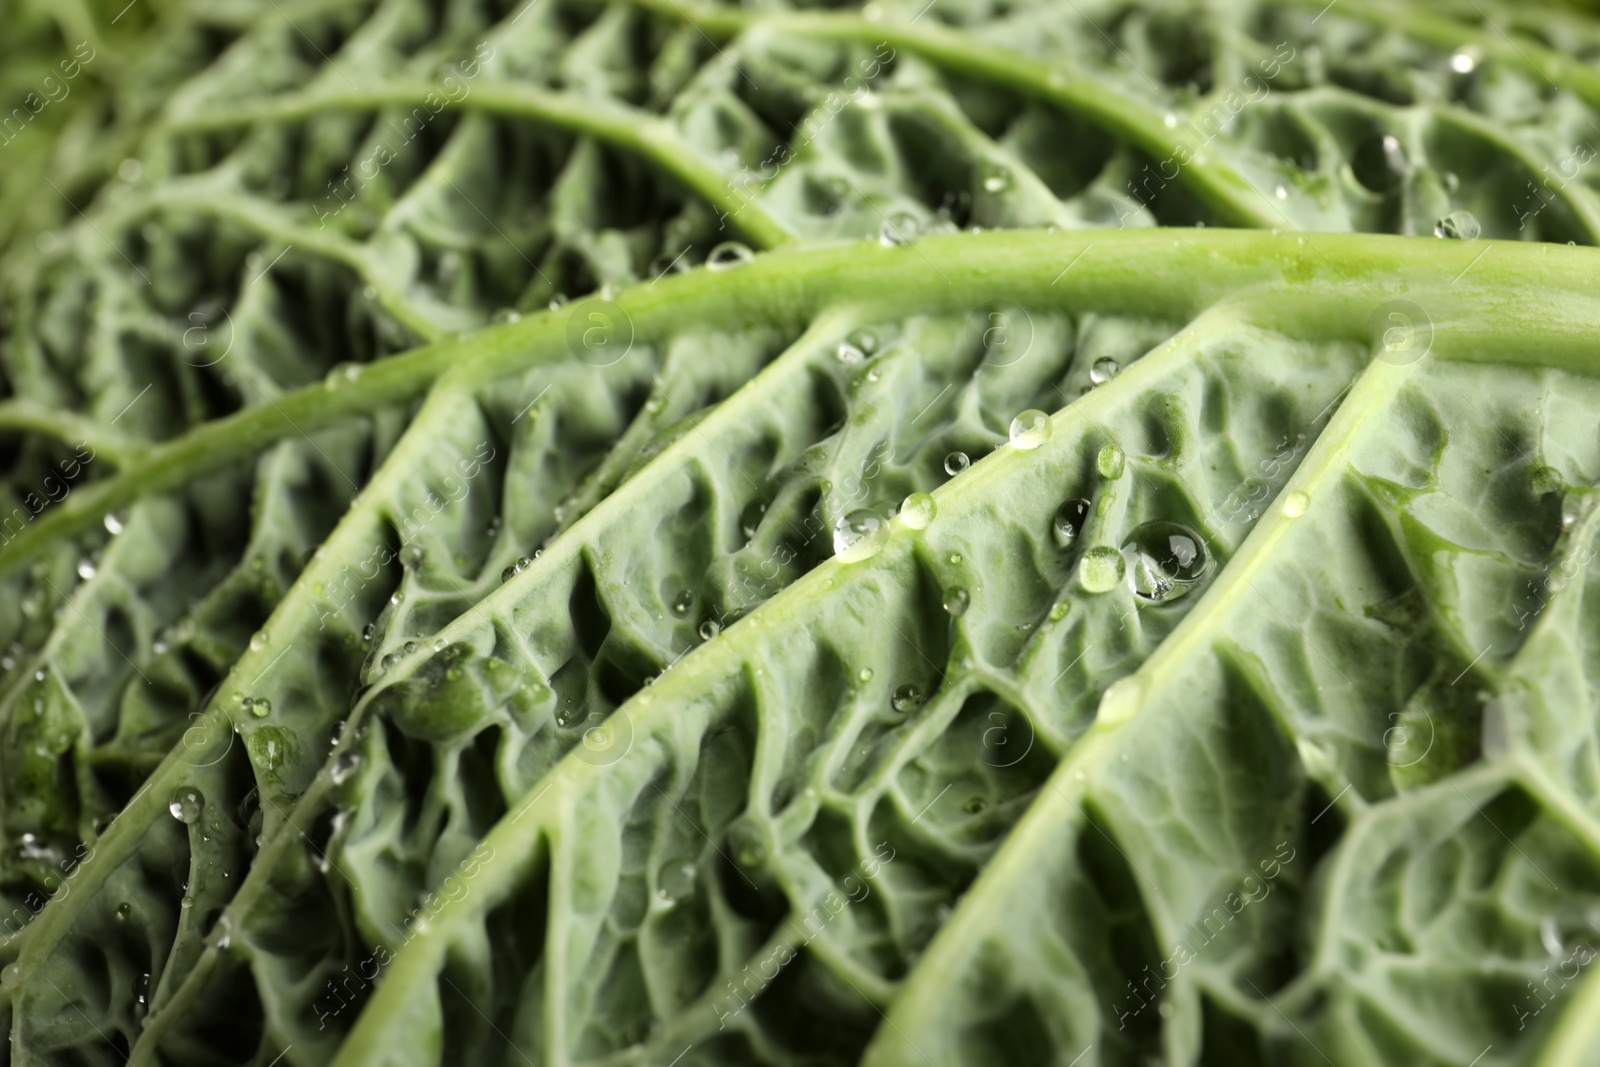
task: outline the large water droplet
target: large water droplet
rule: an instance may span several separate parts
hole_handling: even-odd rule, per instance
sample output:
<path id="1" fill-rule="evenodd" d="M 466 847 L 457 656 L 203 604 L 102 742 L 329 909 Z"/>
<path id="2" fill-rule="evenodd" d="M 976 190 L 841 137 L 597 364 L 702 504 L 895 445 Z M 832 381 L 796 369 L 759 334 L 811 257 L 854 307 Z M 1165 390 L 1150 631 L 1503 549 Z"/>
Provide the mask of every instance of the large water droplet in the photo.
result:
<path id="1" fill-rule="evenodd" d="M 414 542 L 404 545 L 399 554 L 399 559 L 403 567 L 410 569 L 414 569 L 421 566 L 424 561 L 426 553 L 421 545 Z"/>
<path id="2" fill-rule="evenodd" d="M 1437 221 L 1434 230 L 1435 236 L 1448 239 L 1469 240 L 1477 239 L 1481 233 L 1481 224 L 1470 211 L 1461 210 L 1450 213 Z"/>
<path id="3" fill-rule="evenodd" d="M 337 784 L 341 784 L 348 780 L 359 768 L 361 763 L 361 755 L 352 749 L 342 752 L 335 757 L 330 773 L 332 780 Z"/>
<path id="4" fill-rule="evenodd" d="M 169 805 L 169 811 L 174 818 L 187 825 L 198 822 L 204 807 L 204 796 L 194 787 L 180 787 L 172 796 Z"/>
<path id="5" fill-rule="evenodd" d="M 953 617 L 960 617 L 965 614 L 970 605 L 970 593 L 964 588 L 957 586 L 948 591 L 943 600 L 943 608 Z"/>
<path id="6" fill-rule="evenodd" d="M 988 164 L 983 169 L 982 186 L 985 191 L 992 194 L 999 194 L 1011 188 L 1015 182 L 1011 170 L 1000 164 Z"/>
<path id="7" fill-rule="evenodd" d="M 866 354 L 857 346 L 850 341 L 846 340 L 840 342 L 836 351 L 837 359 L 842 363 L 849 365 L 859 364 L 866 358 Z"/>
<path id="8" fill-rule="evenodd" d="M 1386 194 L 1398 187 L 1409 170 L 1409 162 L 1401 142 L 1395 136 L 1386 134 L 1372 137 L 1358 146 L 1351 159 L 1351 170 L 1358 182 L 1372 192 Z"/>
<path id="9" fill-rule="evenodd" d="M 1309 496 L 1305 492 L 1296 490 L 1289 493 L 1285 499 L 1282 508 L 1284 515 L 1289 518 L 1296 518 L 1304 514 L 1309 505 Z"/>
<path id="10" fill-rule="evenodd" d="M 882 519 L 871 511 L 858 510 L 842 518 L 834 525 L 833 538 L 835 554 L 842 562 L 855 562 L 869 558 L 877 553 L 881 547 L 886 527 Z"/>
<path id="11" fill-rule="evenodd" d="M 909 212 L 896 212 L 884 221 L 880 227 L 879 240 L 882 245 L 889 247 L 902 245 L 912 241 L 919 235 L 921 224 L 917 217 Z"/>
<path id="12" fill-rule="evenodd" d="M 1041 410 L 1029 409 L 1016 416 L 1011 423 L 1009 433 L 1010 442 L 1013 447 L 1026 450 L 1037 448 L 1049 438 L 1051 431 L 1049 416 Z"/>
<path id="13" fill-rule="evenodd" d="M 1126 563 L 1121 553 L 1108 546 L 1098 546 L 1088 550 L 1079 561 L 1078 574 L 1080 584 L 1085 591 L 1092 593 L 1103 593 L 1115 588 L 1125 574 Z"/>
<path id="14" fill-rule="evenodd" d="M 658 895 L 665 904 L 670 905 L 693 894 L 696 886 L 696 869 L 693 864 L 684 862 L 666 864 L 658 873 Z"/>
<path id="15" fill-rule="evenodd" d="M 970 467 L 970 459 L 965 452 L 956 451 L 948 454 L 944 461 L 945 472 L 952 477 L 960 474 Z"/>
<path id="16" fill-rule="evenodd" d="M 730 269 L 748 263 L 754 258 L 754 254 L 749 247 L 737 241 L 728 241 L 715 246 L 707 256 L 706 267 L 714 271 Z"/>
<path id="17" fill-rule="evenodd" d="M 80 578 L 86 581 L 92 579 L 97 572 L 96 564 L 91 560 L 86 558 L 79 561 L 76 568 L 76 572 Z"/>
<path id="18" fill-rule="evenodd" d="M 1097 454 L 1096 461 L 1096 468 L 1101 477 L 1110 480 L 1120 478 L 1124 472 L 1125 466 L 1125 455 L 1119 447 L 1112 443 L 1107 443 L 1101 447 Z"/>
<path id="19" fill-rule="evenodd" d="M 1122 547 L 1131 568 L 1134 591 L 1140 598 L 1155 603 L 1167 602 L 1182 596 L 1198 585 L 1209 569 L 1210 561 L 1202 540 L 1194 531 L 1178 523 L 1158 521 L 1140 525 L 1132 531 Z"/>
<path id="20" fill-rule="evenodd" d="M 1068 500 L 1061 505 L 1054 518 L 1052 529 L 1053 536 L 1058 547 L 1069 548 L 1081 533 L 1092 507 L 1090 501 L 1080 498 Z"/>
<path id="21" fill-rule="evenodd" d="M 926 702 L 926 696 L 919 687 L 912 683 L 908 683 L 897 688 L 891 699 L 891 705 L 895 711 L 904 714 L 917 710 Z"/>
<path id="22" fill-rule="evenodd" d="M 104 516 L 103 523 L 105 528 L 110 534 L 115 535 L 120 534 L 124 528 L 124 518 L 116 513 L 108 513 Z"/>
<path id="23" fill-rule="evenodd" d="M 930 524 L 936 513 L 937 507 L 934 498 L 926 493 L 913 493 L 903 501 L 900 511 L 900 516 L 905 525 L 913 529 L 922 530 Z"/>
<path id="24" fill-rule="evenodd" d="M 1095 361 L 1091 366 L 1089 376 L 1092 383 L 1096 385 L 1104 383 L 1117 375 L 1121 368 L 1117 360 L 1109 357 L 1103 357 Z"/>
<path id="25" fill-rule="evenodd" d="M 715 637 L 720 631 L 722 627 L 720 623 L 714 619 L 709 618 L 702 621 L 699 627 L 698 632 L 702 640 L 708 641 Z"/>
<path id="26" fill-rule="evenodd" d="M 867 356 L 871 356 L 878 348 L 878 338 L 871 330 L 861 329 L 854 332 L 849 336 L 848 341 L 851 345 Z"/>
<path id="27" fill-rule="evenodd" d="M 680 592 L 673 602 L 672 608 L 675 613 L 682 616 L 687 614 L 694 604 L 694 593 L 688 589 Z"/>

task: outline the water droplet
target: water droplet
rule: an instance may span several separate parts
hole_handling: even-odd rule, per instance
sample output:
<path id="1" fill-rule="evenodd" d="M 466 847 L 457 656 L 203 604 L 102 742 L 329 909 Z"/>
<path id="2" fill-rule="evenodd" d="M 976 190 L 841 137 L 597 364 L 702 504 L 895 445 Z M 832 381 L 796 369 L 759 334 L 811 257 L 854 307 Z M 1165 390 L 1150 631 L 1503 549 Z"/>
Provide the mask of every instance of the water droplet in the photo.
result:
<path id="1" fill-rule="evenodd" d="M 1409 170 L 1409 162 L 1402 144 L 1394 135 L 1374 136 L 1357 147 L 1351 159 L 1350 168 L 1359 183 L 1372 192 L 1386 194 L 1397 188 Z"/>
<path id="2" fill-rule="evenodd" d="M 959 451 L 955 451 L 948 454 L 944 461 L 944 469 L 947 474 L 953 477 L 967 470 L 970 465 L 970 459 L 966 453 Z"/>
<path id="3" fill-rule="evenodd" d="M 906 526 L 918 530 L 924 529 L 930 524 L 936 513 L 937 507 L 934 498 L 926 493 L 914 493 L 905 498 L 900 509 L 900 516 Z"/>
<path id="4" fill-rule="evenodd" d="M 402 647 L 402 653 L 408 656 L 416 652 L 418 645 L 413 641 L 406 641 Z"/>
<path id="5" fill-rule="evenodd" d="M 720 633 L 721 625 L 718 621 L 709 618 L 702 621 L 698 630 L 700 638 L 705 641 L 709 641 Z"/>
<path id="6" fill-rule="evenodd" d="M 22 983 L 23 971 L 20 963 L 13 962 L 0 969 L 0 986 L 9 989 L 17 988 Z"/>
<path id="7" fill-rule="evenodd" d="M 1103 357 L 1095 361 L 1091 366 L 1089 376 L 1092 383 L 1096 385 L 1104 383 L 1117 375 L 1121 368 L 1117 360 L 1109 357 Z"/>
<path id="8" fill-rule="evenodd" d="M 502 582 L 509 581 L 512 577 L 525 571 L 531 566 L 533 560 L 528 557 L 520 557 L 514 565 L 506 568 L 502 571 L 501 578 Z"/>
<path id="9" fill-rule="evenodd" d="M 1284 515 L 1289 518 L 1296 518 L 1304 514 L 1309 504 L 1309 496 L 1305 492 L 1296 490 L 1289 493 L 1285 499 L 1282 508 Z"/>
<path id="10" fill-rule="evenodd" d="M 249 649 L 255 652 L 259 652 L 265 649 L 268 639 L 264 631 L 259 631 L 252 636 L 249 645 Z"/>
<path id="11" fill-rule="evenodd" d="M 1553 917 L 1545 916 L 1540 920 L 1540 934 L 1541 942 L 1546 952 L 1553 957 L 1561 957 L 1565 950 L 1559 928 Z"/>
<path id="12" fill-rule="evenodd" d="M 907 683 L 896 689 L 891 699 L 891 705 L 896 712 L 903 714 L 909 713 L 918 709 L 926 702 L 926 696 L 919 687 L 911 683 Z"/>
<path id="13" fill-rule="evenodd" d="M 840 342 L 836 351 L 836 356 L 840 362 L 849 365 L 859 364 L 864 361 L 866 354 L 854 344 L 847 340 Z"/>
<path id="14" fill-rule="evenodd" d="M 1178 523 L 1160 521 L 1142 524 L 1133 530 L 1122 547 L 1131 569 L 1134 591 L 1142 599 L 1156 604 L 1178 599 L 1195 587 L 1209 570 L 1210 561 L 1202 540 L 1194 531 Z"/>
<path id="15" fill-rule="evenodd" d="M 1061 505 L 1056 514 L 1052 526 L 1052 532 L 1056 544 L 1063 549 L 1070 547 L 1081 533 L 1084 524 L 1090 513 L 1092 505 L 1087 499 L 1076 498 L 1068 500 Z"/>
<path id="16" fill-rule="evenodd" d="M 181 787 L 172 795 L 169 805 L 169 813 L 182 824 L 191 825 L 198 821 L 204 808 L 204 796 L 194 787 Z"/>
<path id="17" fill-rule="evenodd" d="M 684 590 L 677 595 L 672 604 L 672 611 L 681 616 L 686 615 L 694 604 L 694 593 L 689 590 Z"/>
<path id="18" fill-rule="evenodd" d="M 877 553 L 881 547 L 887 526 L 880 517 L 870 511 L 858 510 L 838 520 L 833 531 L 834 554 L 843 562 L 856 562 L 869 558 Z"/>
<path id="19" fill-rule="evenodd" d="M 348 780 L 359 768 L 361 763 L 361 756 L 355 750 L 347 750 L 337 755 L 330 770 L 330 776 L 335 784 L 341 784 Z"/>
<path id="20" fill-rule="evenodd" d="M 568 297 L 563 293 L 557 291 L 548 302 L 547 306 L 549 310 L 556 311 L 567 305 Z"/>
<path id="21" fill-rule="evenodd" d="M 114 536 L 122 532 L 125 525 L 124 518 L 116 513 L 109 513 L 104 516 L 103 523 L 105 528 L 110 534 Z"/>
<path id="22" fill-rule="evenodd" d="M 1079 561 L 1078 576 L 1080 584 L 1085 591 L 1092 593 L 1103 593 L 1115 588 L 1125 574 L 1126 563 L 1121 553 L 1108 546 L 1098 546 L 1088 550 Z"/>
<path id="23" fill-rule="evenodd" d="M 1052 607 L 1048 617 L 1052 621 L 1059 621 L 1065 618 L 1068 613 L 1069 609 L 1066 603 L 1058 601 Z"/>
<path id="24" fill-rule="evenodd" d="M 728 843 L 734 859 L 739 865 L 748 869 L 758 868 L 765 864 L 768 854 L 764 835 L 758 827 L 747 821 L 740 821 L 730 828 L 728 835 Z"/>
<path id="25" fill-rule="evenodd" d="M 1049 417 L 1045 412 L 1035 409 L 1029 409 L 1016 416 L 1011 423 L 1009 431 L 1010 442 L 1013 447 L 1026 450 L 1035 449 L 1051 436 L 1051 425 Z"/>
<path id="26" fill-rule="evenodd" d="M 121 902 L 115 910 L 115 915 L 118 921 L 126 921 L 132 913 L 131 905 L 127 902 Z"/>
<path id="27" fill-rule="evenodd" d="M 1434 230 L 1434 236 L 1447 239 L 1468 240 L 1477 239 L 1481 233 L 1481 225 L 1473 214 L 1464 210 L 1452 212 L 1437 221 Z"/>
<path id="28" fill-rule="evenodd" d="M 1171 112 L 1163 113 L 1163 125 L 1169 129 L 1176 128 L 1179 123 L 1179 119 L 1177 115 Z"/>
<path id="29" fill-rule="evenodd" d="M 658 873 L 657 882 L 657 894 L 665 904 L 670 905 L 693 894 L 696 886 L 696 869 L 693 864 L 685 862 L 665 865 Z"/>
<path id="30" fill-rule="evenodd" d="M 231 943 L 234 922 L 231 916 L 225 913 L 219 917 L 215 926 L 209 935 L 209 939 L 214 947 L 220 950 L 226 950 Z M 228 877 L 225 871 L 224 878 Z"/>
<path id="31" fill-rule="evenodd" d="M 730 269 L 747 263 L 754 259 L 754 254 L 748 246 L 736 241 L 728 241 L 717 245 L 709 253 L 706 260 L 706 267 L 714 271 Z"/>
<path id="32" fill-rule="evenodd" d="M 943 601 L 944 610 L 953 617 L 960 617 L 966 613 L 970 604 L 970 593 L 964 588 L 958 586 L 950 589 L 946 594 Z"/>
<path id="33" fill-rule="evenodd" d="M 426 553 L 421 545 L 414 542 L 403 546 L 399 554 L 399 559 L 403 567 L 410 569 L 415 569 L 421 566 L 425 558 Z"/>
<path id="34" fill-rule="evenodd" d="M 959 553 L 951 553 L 948 557 L 948 562 L 952 565 L 960 565 L 963 561 L 963 556 Z"/>
<path id="35" fill-rule="evenodd" d="M 363 628 L 362 635 L 362 642 L 370 644 L 375 637 L 376 627 L 374 623 L 369 623 Z"/>
<path id="36" fill-rule="evenodd" d="M 919 234 L 921 225 L 916 216 L 908 212 L 897 212 L 882 222 L 879 233 L 879 243 L 887 247 L 892 247 L 906 244 L 914 240 Z"/>
<path id="37" fill-rule="evenodd" d="M 869 667 L 864 667 L 859 670 L 857 678 L 862 683 L 870 682 L 874 675 L 874 671 Z"/>
<path id="38" fill-rule="evenodd" d="M 1467 74 L 1472 72 L 1479 61 L 1479 57 L 1475 49 L 1463 49 L 1452 54 L 1449 63 L 1451 70 L 1459 74 Z"/>
<path id="39" fill-rule="evenodd" d="M 1119 447 L 1112 443 L 1107 443 L 1101 447 L 1097 454 L 1096 461 L 1096 468 L 1101 477 L 1110 480 L 1120 478 L 1124 472 L 1125 466 L 1125 455 Z"/>
<path id="40" fill-rule="evenodd" d="M 865 355 L 870 356 L 878 349 L 878 338 L 871 330 L 862 329 L 852 332 L 847 341 Z"/>
<path id="41" fill-rule="evenodd" d="M 1274 193 L 1275 197 L 1280 200 L 1287 200 L 1289 193 L 1287 187 L 1282 184 L 1275 185 Z"/>
<path id="42" fill-rule="evenodd" d="M 975 815 L 980 814 L 987 808 L 987 803 L 982 797 L 974 796 L 968 799 L 963 806 L 963 810 L 968 814 Z"/>
<path id="43" fill-rule="evenodd" d="M 79 561 L 76 568 L 76 572 L 80 578 L 86 581 L 92 579 L 98 571 L 95 563 L 90 559 L 86 558 Z"/>
<path id="44" fill-rule="evenodd" d="M 324 378 L 324 387 L 329 390 L 335 390 L 355 382 L 362 376 L 362 367 L 356 363 L 340 363 L 332 368 Z"/>
<path id="45" fill-rule="evenodd" d="M 982 186 L 985 191 L 992 194 L 999 194 L 1011 188 L 1014 183 L 1014 179 L 1011 171 L 1002 165 L 996 164 L 989 164 L 983 168 Z"/>
<path id="46" fill-rule="evenodd" d="M 748 540 L 754 537 L 767 510 L 767 504 L 760 500 L 753 500 L 742 509 L 740 517 L 740 526 L 744 537 Z"/>
<path id="47" fill-rule="evenodd" d="M 269 715 L 272 709 L 271 700 L 264 698 L 246 698 L 242 705 L 256 717 L 263 718 Z"/>

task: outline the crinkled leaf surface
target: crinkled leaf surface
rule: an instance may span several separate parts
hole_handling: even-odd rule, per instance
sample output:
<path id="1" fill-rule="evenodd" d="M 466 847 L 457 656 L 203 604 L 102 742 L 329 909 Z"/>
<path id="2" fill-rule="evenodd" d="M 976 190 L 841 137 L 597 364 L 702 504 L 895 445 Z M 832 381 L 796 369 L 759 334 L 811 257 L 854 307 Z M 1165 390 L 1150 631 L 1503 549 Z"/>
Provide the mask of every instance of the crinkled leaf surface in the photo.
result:
<path id="1" fill-rule="evenodd" d="M 1574 6 L 1293 0 L 872 3 L 861 9 L 585 0 L 230 0 L 109 7 L 1 3 L 0 86 L 20 103 L 0 142 L 0 1007 L 10 1064 L 668 1065 L 1592 1064 L 1600 1054 L 1600 649 L 1592 577 L 1600 470 L 1599 258 L 1600 229 L 1600 24 Z"/>

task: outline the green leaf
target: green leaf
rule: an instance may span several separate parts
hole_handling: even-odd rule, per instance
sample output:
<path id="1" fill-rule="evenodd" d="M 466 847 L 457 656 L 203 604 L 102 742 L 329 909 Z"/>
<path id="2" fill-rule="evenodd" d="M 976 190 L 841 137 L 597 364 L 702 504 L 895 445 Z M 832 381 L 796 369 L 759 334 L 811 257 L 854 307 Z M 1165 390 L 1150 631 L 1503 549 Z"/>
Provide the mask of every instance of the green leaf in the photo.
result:
<path id="1" fill-rule="evenodd" d="M 0 195 L 0 996 L 11 1063 L 641 1064 L 1586 1063 L 1596 1055 L 1600 813 L 1589 565 L 1600 520 L 1593 322 L 1600 223 L 1592 181 L 1600 26 L 1578 11 L 1404 2 L 867 6 L 858 11 L 589 2 L 264 4 L 17 13 L 2 84 L 19 93 L 81 38 L 105 51 L 78 101 L 30 129 Z"/>

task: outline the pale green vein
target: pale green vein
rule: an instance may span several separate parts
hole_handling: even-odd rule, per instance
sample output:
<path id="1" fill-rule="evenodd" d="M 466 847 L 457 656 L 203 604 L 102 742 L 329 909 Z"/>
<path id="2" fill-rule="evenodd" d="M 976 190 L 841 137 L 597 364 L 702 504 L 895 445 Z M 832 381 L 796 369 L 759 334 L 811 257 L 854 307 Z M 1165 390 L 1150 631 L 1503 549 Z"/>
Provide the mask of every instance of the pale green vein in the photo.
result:
<path id="1" fill-rule="evenodd" d="M 539 123 L 620 147 L 653 163 L 726 216 L 760 248 L 776 248 L 793 242 L 794 236 L 779 219 L 740 197 L 728 178 L 698 156 L 669 122 L 649 113 L 606 102 L 546 91 L 527 85 L 488 82 L 471 84 L 467 93 L 454 101 L 437 85 L 418 83 L 385 83 L 350 91 L 311 91 L 185 115 L 169 120 L 169 129 L 177 132 L 226 129 L 257 122 L 293 122 L 337 111 L 367 111 L 393 107 L 421 110 L 430 115 L 436 110 L 472 110 Z"/>

